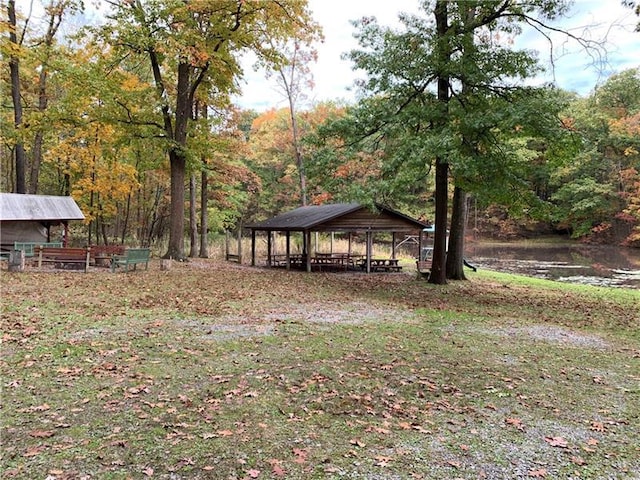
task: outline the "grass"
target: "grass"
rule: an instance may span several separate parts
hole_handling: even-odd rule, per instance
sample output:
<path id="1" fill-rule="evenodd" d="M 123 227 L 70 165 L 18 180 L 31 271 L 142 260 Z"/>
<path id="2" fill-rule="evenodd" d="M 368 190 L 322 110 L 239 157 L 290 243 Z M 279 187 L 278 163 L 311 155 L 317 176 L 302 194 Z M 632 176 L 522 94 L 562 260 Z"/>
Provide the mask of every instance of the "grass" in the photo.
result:
<path id="1" fill-rule="evenodd" d="M 2 273 L 2 478 L 101 479 L 156 478 L 289 478 L 439 479 L 444 478 L 636 478 L 640 467 L 640 296 L 637 291 L 568 285 L 491 272 L 469 273 L 470 281 L 432 287 L 410 274 L 374 275 L 285 272 L 198 260 L 161 271 L 155 262 L 148 270 L 126 274 L 58 272 Z"/>

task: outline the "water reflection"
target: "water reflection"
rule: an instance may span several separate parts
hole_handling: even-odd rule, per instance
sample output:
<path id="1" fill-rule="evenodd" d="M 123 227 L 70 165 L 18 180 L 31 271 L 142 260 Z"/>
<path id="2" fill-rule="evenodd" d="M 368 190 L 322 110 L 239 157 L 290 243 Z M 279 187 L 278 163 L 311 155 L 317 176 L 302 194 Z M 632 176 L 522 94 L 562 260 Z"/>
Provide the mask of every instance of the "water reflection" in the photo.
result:
<path id="1" fill-rule="evenodd" d="M 537 277 L 561 281 L 602 286 L 610 286 L 640 289 L 640 249 L 636 249 L 613 246 L 596 246 L 568 242 L 558 243 L 525 242 L 511 243 L 488 243 L 481 242 L 467 244 L 466 255 L 469 262 L 479 267 L 500 271 L 523 274 Z"/>

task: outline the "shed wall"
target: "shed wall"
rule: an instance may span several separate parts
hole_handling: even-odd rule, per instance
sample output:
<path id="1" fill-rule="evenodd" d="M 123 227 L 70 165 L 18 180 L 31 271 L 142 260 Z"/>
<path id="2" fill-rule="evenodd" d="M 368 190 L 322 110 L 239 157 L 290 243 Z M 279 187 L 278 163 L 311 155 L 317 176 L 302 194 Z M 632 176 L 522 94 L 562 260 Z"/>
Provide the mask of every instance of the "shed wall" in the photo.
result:
<path id="1" fill-rule="evenodd" d="M 19 221 L 11 221 L 9 222 L 0 222 L 0 245 L 3 250 L 9 250 L 13 248 L 15 242 L 47 242 L 47 229 L 41 224 L 37 222 Z"/>

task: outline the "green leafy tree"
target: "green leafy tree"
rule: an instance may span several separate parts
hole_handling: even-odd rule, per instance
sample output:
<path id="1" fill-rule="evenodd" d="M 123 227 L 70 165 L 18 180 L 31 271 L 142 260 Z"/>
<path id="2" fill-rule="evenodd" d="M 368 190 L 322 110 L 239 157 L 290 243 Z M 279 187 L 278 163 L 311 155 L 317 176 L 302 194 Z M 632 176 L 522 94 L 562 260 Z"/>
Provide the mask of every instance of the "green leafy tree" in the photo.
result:
<path id="1" fill-rule="evenodd" d="M 628 225 L 630 242 L 634 242 L 637 220 L 634 215 L 629 215 L 629 205 L 636 202 L 636 185 L 640 168 L 640 130 L 637 125 L 640 117 L 640 74 L 638 69 L 631 69 L 612 76 L 595 90 L 589 98 L 574 100 L 567 112 L 571 120 L 571 127 L 581 138 L 580 153 L 567 165 L 553 172 L 552 182 L 556 189 L 552 199 L 556 207 L 554 218 L 559 226 L 569 229 L 575 238 L 597 233 L 601 236 L 608 230 L 614 230 L 616 220 Z"/>
<path id="2" fill-rule="evenodd" d="M 529 124 L 531 129 L 548 126 L 554 121 L 557 108 L 547 109 L 549 105 L 540 91 L 522 86 L 522 81 L 539 71 L 537 61 L 531 52 L 514 50 L 507 40 L 520 32 L 520 24 L 528 23 L 540 30 L 546 29 L 545 22 L 566 12 L 566 3 L 547 0 L 524 2 L 506 0 L 468 3 L 441 1 L 422 3 L 423 15 L 404 15 L 400 17 L 404 27 L 402 32 L 380 27 L 373 18 L 365 18 L 356 23 L 361 49 L 349 53 L 357 68 L 367 72 L 368 78 L 360 83 L 361 90 L 379 99 L 362 105 L 363 113 L 353 114 L 354 125 L 359 125 L 361 141 L 383 147 L 384 163 L 400 167 L 412 153 L 401 147 L 394 151 L 393 146 L 403 141 L 413 147 L 413 155 L 420 157 L 409 164 L 423 167 L 414 171 L 415 178 L 423 178 L 432 167 L 435 173 L 435 221 L 436 233 L 432 271 L 429 282 L 446 284 L 448 264 L 451 278 L 462 278 L 464 211 L 459 211 L 465 204 L 463 190 L 458 190 L 454 205 L 456 221 L 451 225 L 454 241 L 447 261 L 446 234 L 448 225 L 449 177 L 451 171 L 457 187 L 475 188 L 473 172 L 477 165 L 494 165 L 502 155 L 504 137 L 519 125 Z M 513 147 L 512 154 L 522 153 L 522 149 Z M 387 140 L 393 134 L 395 141 Z M 530 157 L 520 157 L 524 162 Z"/>

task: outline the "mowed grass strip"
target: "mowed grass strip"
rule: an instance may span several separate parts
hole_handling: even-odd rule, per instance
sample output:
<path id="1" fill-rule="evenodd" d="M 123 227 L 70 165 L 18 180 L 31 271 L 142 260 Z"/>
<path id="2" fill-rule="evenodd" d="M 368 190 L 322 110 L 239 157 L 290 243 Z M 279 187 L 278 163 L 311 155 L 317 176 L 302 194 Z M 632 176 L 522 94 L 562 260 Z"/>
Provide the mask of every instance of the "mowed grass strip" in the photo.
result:
<path id="1" fill-rule="evenodd" d="M 149 271 L 126 274 L 92 273 L 2 273 L 2 478 L 241 478 L 507 478 L 633 478 L 640 469 L 640 351 L 638 344 L 640 301 L 637 291 L 570 286 L 487 272 L 470 275 L 470 281 L 434 287 L 409 275 L 311 274 L 246 268 L 206 261 L 193 261 L 163 273 L 153 264 Z"/>

